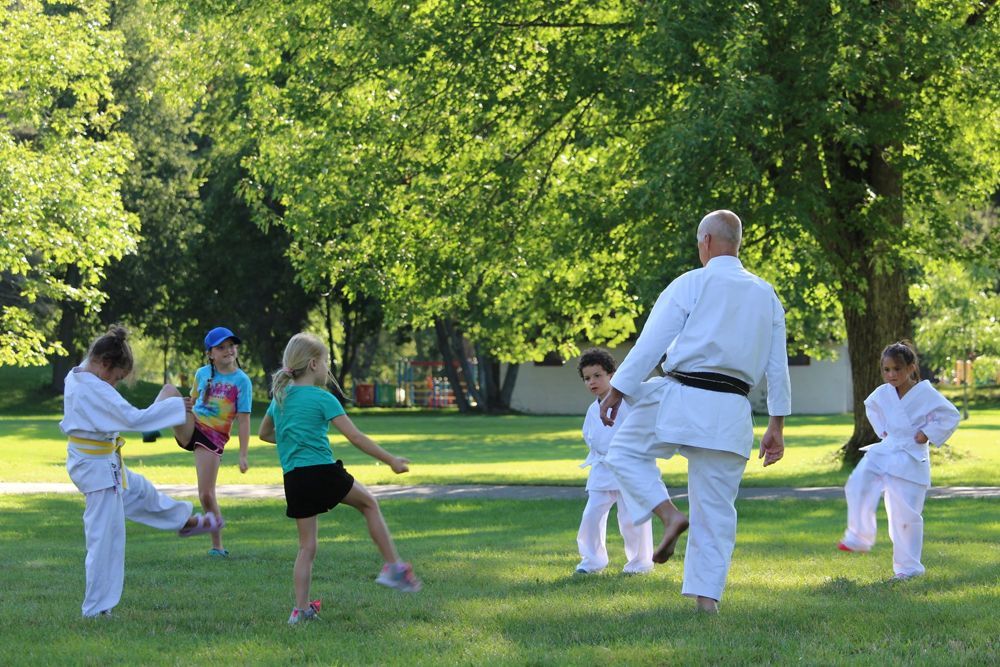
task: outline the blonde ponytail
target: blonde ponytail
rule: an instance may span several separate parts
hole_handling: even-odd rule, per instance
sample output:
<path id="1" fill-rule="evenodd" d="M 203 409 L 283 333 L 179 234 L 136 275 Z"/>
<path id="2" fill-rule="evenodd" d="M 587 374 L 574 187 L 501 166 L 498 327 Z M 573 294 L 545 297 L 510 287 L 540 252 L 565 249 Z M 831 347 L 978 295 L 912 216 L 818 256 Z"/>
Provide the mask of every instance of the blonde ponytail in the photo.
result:
<path id="1" fill-rule="evenodd" d="M 293 336 L 289 341 L 283 353 L 282 367 L 272 374 L 272 395 L 279 406 L 283 404 L 289 384 L 304 371 L 312 360 L 321 357 L 329 358 L 329 351 L 320 338 L 310 333 L 300 333 Z M 327 383 L 332 383 L 342 395 L 343 393 L 329 369 L 328 362 Z"/>

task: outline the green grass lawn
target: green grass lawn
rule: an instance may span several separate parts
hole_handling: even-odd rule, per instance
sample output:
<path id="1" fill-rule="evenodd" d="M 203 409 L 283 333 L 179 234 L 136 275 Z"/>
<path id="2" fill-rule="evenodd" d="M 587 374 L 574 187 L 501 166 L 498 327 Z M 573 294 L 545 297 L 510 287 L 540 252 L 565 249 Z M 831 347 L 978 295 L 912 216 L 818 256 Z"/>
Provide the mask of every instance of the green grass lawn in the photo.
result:
<path id="1" fill-rule="evenodd" d="M 486 416 L 420 412 L 351 410 L 351 416 L 361 428 L 389 450 L 412 459 L 411 473 L 399 476 L 357 450 L 335 432 L 331 436 L 332 449 L 358 478 L 369 484 L 460 484 L 464 483 L 584 485 L 587 471 L 577 467 L 587 453 L 580 433 L 582 416 Z M 65 439 L 58 428 L 62 399 L 47 396 L 35 388 L 40 381 L 39 369 L 0 369 L 5 389 L 0 405 L 0 449 L 4 460 L 0 482 L 68 482 L 65 470 Z M 843 485 L 847 476 L 835 453 L 853 430 L 850 415 L 807 416 L 790 416 L 786 428 L 786 459 L 765 470 L 755 457 L 749 462 L 743 486 L 818 486 Z M 945 449 L 933 452 L 932 475 L 935 485 L 1000 485 L 1000 408 L 974 409 Z M 125 463 L 158 484 L 196 484 L 193 456 L 177 447 L 169 433 L 153 444 L 142 443 L 138 434 L 126 434 Z M 241 476 L 237 467 L 238 442 L 234 435 L 224 457 L 218 483 L 280 484 L 281 473 L 273 446 L 251 437 L 249 473 Z M 686 486 L 686 462 L 680 456 L 660 464 L 669 487 Z M 156 395 L 154 386 L 141 382 L 127 393 L 137 404 L 146 405 Z M 255 405 L 254 432 L 266 406 L 259 402 Z M 758 440 L 767 418 L 756 417 Z"/>
<path id="2" fill-rule="evenodd" d="M 645 577 L 622 577 L 623 549 L 612 515 L 608 540 L 613 562 L 605 574 L 584 578 L 570 576 L 577 559 L 575 536 L 583 505 L 580 501 L 389 500 L 382 507 L 403 556 L 413 562 L 426 590 L 409 596 L 373 584 L 380 563 L 357 512 L 343 507 L 323 516 L 313 592 L 325 601 L 322 621 L 291 629 L 285 624 L 292 602 L 291 569 L 297 546 L 296 530 L 280 500 L 225 500 L 229 561 L 208 560 L 208 537 L 185 539 L 129 523 L 124 597 L 111 620 L 80 619 L 84 583 L 83 498 L 75 494 L 0 496 L 0 633 L 0 664 L 485 664 L 497 665 L 824 664 L 995 664 L 1000 645 L 995 623 L 1000 606 L 1000 500 L 930 499 L 926 507 L 925 578 L 890 586 L 891 551 L 880 512 L 880 542 L 871 554 L 843 554 L 834 548 L 844 528 L 844 501 L 741 501 L 736 554 L 720 617 L 696 616 L 691 601 L 680 596 L 683 544 L 674 560 Z M 581 417 L 493 417 L 352 411 L 359 426 L 391 450 L 414 459 L 412 474 L 396 477 L 334 435 L 333 448 L 362 482 L 583 484 Z M 0 423 L 1 481 L 65 481 L 65 441 L 57 426 L 62 404 L 31 385 L 39 371 L 0 369 Z M 800 416 L 788 420 L 786 461 L 764 471 L 755 459 L 748 468 L 746 485 L 839 485 L 847 478 L 833 454 L 851 430 L 849 416 Z M 934 457 L 936 484 L 1000 484 L 1000 409 L 977 409 L 955 436 L 948 455 Z M 165 437 L 151 446 L 130 435 L 125 460 L 156 483 L 196 483 L 192 458 Z M 273 447 L 252 439 L 249 474 L 239 475 L 233 448 L 225 458 L 219 483 L 280 483 L 281 477 Z M 668 485 L 685 485 L 683 458 L 663 464 Z M 152 388 L 141 384 L 129 391 L 137 404 L 150 401 Z"/>
<path id="3" fill-rule="evenodd" d="M 320 549 L 314 572 L 314 595 L 323 597 L 322 621 L 292 629 L 285 624 L 292 602 L 291 572 L 297 534 L 280 501 L 232 501 L 227 505 L 229 561 L 207 559 L 208 537 L 187 540 L 132 523 L 128 528 L 125 595 L 112 620 L 81 619 L 79 609 L 84 587 L 81 496 L 0 496 L 0 557 L 6 566 L 0 570 L 0 664 L 466 664 L 470 665 L 853 664 L 994 664 L 1000 648 L 996 622 L 1000 601 L 1000 502 L 988 500 L 931 499 L 926 507 L 925 577 L 894 586 L 883 582 L 891 575 L 891 554 L 880 515 L 881 542 L 870 555 L 844 554 L 833 548 L 843 529 L 843 501 L 741 501 L 738 542 L 722 613 L 714 618 L 693 614 L 693 602 L 679 596 L 682 555 L 645 577 L 622 577 L 622 538 L 610 530 L 611 567 L 600 575 L 577 579 L 570 575 L 577 560 L 574 537 L 583 503 L 568 501 L 390 501 L 382 505 L 403 556 L 413 561 L 425 591 L 410 596 L 381 588 L 372 582 L 380 564 L 356 511 L 341 507 L 320 518 Z"/>

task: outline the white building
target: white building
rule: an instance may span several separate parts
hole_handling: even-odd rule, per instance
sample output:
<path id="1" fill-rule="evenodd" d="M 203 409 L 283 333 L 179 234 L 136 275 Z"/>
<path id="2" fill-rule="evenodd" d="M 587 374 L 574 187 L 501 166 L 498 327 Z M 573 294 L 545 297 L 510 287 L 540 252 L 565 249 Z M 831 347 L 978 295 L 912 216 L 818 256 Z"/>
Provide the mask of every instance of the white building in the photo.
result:
<path id="1" fill-rule="evenodd" d="M 511 401 L 511 408 L 524 413 L 545 414 L 584 414 L 593 399 L 582 383 L 577 368 L 579 357 L 575 357 L 560 365 L 541 365 L 530 363 L 521 364 Z M 845 346 L 838 350 L 836 360 L 819 361 L 801 357 L 790 358 L 790 372 L 793 414 L 828 414 L 850 412 L 853 408 L 853 399 L 850 363 Z M 756 387 L 749 397 L 756 412 L 766 413 L 765 387 Z M 620 364 L 633 345 L 628 344 L 609 350 Z"/>

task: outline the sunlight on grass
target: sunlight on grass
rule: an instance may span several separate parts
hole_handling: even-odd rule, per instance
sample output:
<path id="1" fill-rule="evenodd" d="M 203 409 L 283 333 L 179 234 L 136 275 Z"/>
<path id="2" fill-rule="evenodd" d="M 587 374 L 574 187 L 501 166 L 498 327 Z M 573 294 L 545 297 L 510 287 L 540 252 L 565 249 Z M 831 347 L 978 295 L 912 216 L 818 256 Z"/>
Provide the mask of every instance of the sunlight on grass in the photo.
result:
<path id="1" fill-rule="evenodd" d="M 577 429 L 580 420 L 574 417 L 394 416 L 358 416 L 359 426 L 395 453 L 412 459 L 411 473 L 398 476 L 354 448 L 337 434 L 330 435 L 333 450 L 359 479 L 368 484 L 518 484 L 583 486 L 588 472 L 578 467 L 587 452 Z M 777 465 L 764 469 L 754 454 L 747 465 L 743 486 L 842 486 L 848 475 L 835 454 L 852 429 L 848 415 L 790 417 L 786 429 L 786 457 Z M 68 482 L 65 470 L 65 441 L 57 426 L 59 415 L 43 417 L 0 417 L 0 448 L 5 456 L 0 481 L 39 482 Z M 945 450 L 933 452 L 932 477 L 936 485 L 1000 485 L 1000 410 L 981 410 L 964 422 Z M 166 433 L 156 443 L 143 443 L 137 434 L 126 434 L 125 463 L 160 484 L 194 484 L 196 480 L 192 455 L 180 449 Z M 236 467 L 236 438 L 229 444 L 219 476 L 219 484 L 280 484 L 282 477 L 273 446 L 251 438 L 249 473 L 241 475 Z M 675 489 L 686 487 L 686 463 L 681 457 L 659 462 L 667 485 Z M 763 433 L 763 423 L 755 429 L 759 437 Z"/>
<path id="2" fill-rule="evenodd" d="M 82 496 L 0 496 L 5 532 L 18 538 L 0 540 L 0 556 L 7 565 L 0 573 L 0 624 L 7 640 L 0 645 L 0 665 L 120 663 L 126 655 L 130 664 L 497 664 L 829 664 L 847 661 L 874 664 L 990 663 L 998 648 L 993 610 L 1000 591 L 995 568 L 1000 556 L 999 501 L 931 499 L 927 504 L 926 576 L 901 586 L 884 584 L 892 572 L 883 511 L 879 515 L 880 542 L 870 554 L 845 554 L 834 549 L 845 519 L 843 501 L 741 501 L 737 546 L 721 616 L 707 620 L 692 613 L 692 602 L 680 595 L 684 540 L 675 559 L 646 576 L 621 576 L 624 557 L 621 537 L 612 529 L 607 536 L 611 566 L 598 576 L 574 577 L 575 536 L 583 501 L 389 500 L 381 505 L 401 551 L 425 582 L 424 592 L 406 596 L 373 584 L 380 563 L 359 513 L 343 507 L 321 516 L 313 594 L 324 599 L 322 621 L 297 629 L 285 625 L 292 598 L 291 571 L 297 544 L 294 522 L 285 517 L 282 501 L 236 499 L 228 504 L 226 542 L 233 555 L 226 562 L 207 559 L 208 538 L 186 540 L 136 524 L 128 524 L 126 592 L 112 620 L 101 623 L 78 618 L 83 586 Z M 48 622 L 24 624 L 25 616 Z"/>

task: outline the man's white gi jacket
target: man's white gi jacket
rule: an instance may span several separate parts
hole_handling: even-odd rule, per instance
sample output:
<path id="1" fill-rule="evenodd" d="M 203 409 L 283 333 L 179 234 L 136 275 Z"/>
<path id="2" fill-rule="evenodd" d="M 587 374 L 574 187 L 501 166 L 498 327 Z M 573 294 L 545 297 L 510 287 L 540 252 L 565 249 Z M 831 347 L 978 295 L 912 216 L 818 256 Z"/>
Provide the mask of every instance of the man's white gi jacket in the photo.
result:
<path id="1" fill-rule="evenodd" d="M 753 443 L 753 424 L 749 401 L 741 395 L 708 391 L 685 386 L 670 378 L 656 378 L 642 382 L 664 354 L 663 371 L 713 372 L 739 379 L 752 388 L 766 376 L 768 414 L 781 417 L 791 413 L 784 312 L 771 284 L 745 270 L 737 257 L 720 256 L 711 259 L 704 267 L 680 275 L 660 294 L 636 343 L 610 381 L 631 403 L 653 391 L 663 390 L 656 426 L 659 441 L 732 452 L 749 458 Z"/>

